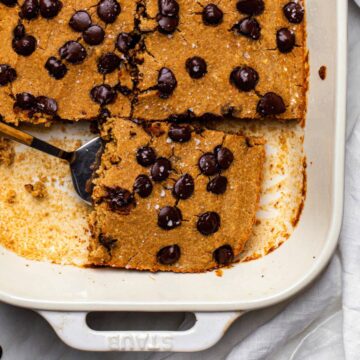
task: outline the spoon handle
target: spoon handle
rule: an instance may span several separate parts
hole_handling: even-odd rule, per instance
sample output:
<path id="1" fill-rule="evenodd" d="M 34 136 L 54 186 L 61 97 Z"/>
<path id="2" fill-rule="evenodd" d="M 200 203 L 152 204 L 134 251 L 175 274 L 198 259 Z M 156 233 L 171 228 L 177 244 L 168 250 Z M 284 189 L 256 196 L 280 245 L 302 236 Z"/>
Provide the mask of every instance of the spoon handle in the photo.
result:
<path id="1" fill-rule="evenodd" d="M 56 147 L 33 136 L 20 130 L 6 124 L 0 121 L 0 135 L 4 136 L 11 139 L 28 146 L 48 154 L 65 160 L 70 161 L 72 157 L 73 153 L 65 151 Z"/>

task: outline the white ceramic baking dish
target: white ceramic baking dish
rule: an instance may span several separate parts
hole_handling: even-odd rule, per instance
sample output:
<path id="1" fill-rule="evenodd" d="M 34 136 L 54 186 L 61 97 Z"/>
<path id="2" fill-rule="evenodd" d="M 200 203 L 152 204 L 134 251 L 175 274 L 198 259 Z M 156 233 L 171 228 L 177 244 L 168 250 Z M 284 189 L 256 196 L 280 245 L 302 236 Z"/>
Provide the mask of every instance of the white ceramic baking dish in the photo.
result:
<path id="1" fill-rule="evenodd" d="M 336 246 L 341 224 L 343 204 L 344 153 L 346 93 L 346 58 L 347 0 L 307 0 L 308 40 L 311 72 L 308 113 L 305 142 L 308 165 L 308 184 L 306 205 L 299 224 L 290 239 L 276 251 L 265 257 L 255 261 L 239 264 L 224 272 L 222 278 L 211 273 L 183 275 L 167 273 L 154 274 L 124 271 L 87 269 L 36 262 L 27 267 L 28 261 L 4 250 L 0 256 L 0 301 L 38 310 L 52 325 L 60 337 L 68 344 L 79 349 L 104 351 L 109 350 L 152 350 L 193 351 L 210 347 L 221 337 L 233 320 L 243 312 L 275 304 L 295 295 L 310 283 L 325 267 Z M 86 314 L 92 311 L 195 311 L 197 322 L 193 328 L 184 332 L 113 332 L 97 332 L 89 329 L 86 323 Z M 321 65 L 327 65 L 328 73 L 326 81 L 319 80 L 318 70 Z"/>

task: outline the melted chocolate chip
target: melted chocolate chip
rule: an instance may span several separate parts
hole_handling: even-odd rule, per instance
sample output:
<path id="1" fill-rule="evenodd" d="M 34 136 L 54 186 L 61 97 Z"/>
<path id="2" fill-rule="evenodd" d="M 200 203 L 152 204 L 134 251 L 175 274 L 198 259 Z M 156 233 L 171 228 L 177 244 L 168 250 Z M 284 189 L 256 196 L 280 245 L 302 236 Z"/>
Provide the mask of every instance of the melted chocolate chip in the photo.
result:
<path id="1" fill-rule="evenodd" d="M 165 34 L 170 34 L 174 32 L 176 30 L 179 23 L 179 21 L 178 17 L 172 17 L 160 15 L 157 17 L 158 27 L 158 31 Z"/>
<path id="2" fill-rule="evenodd" d="M 172 190 L 172 193 L 175 198 L 178 199 L 184 200 L 190 198 L 194 191 L 194 182 L 193 177 L 189 174 L 184 174 L 177 180 Z"/>
<path id="3" fill-rule="evenodd" d="M 169 230 L 173 229 L 181 225 L 182 219 L 182 214 L 179 208 L 170 206 L 166 206 L 159 210 L 160 211 L 158 215 L 158 226 L 162 228 L 162 229 Z"/>
<path id="4" fill-rule="evenodd" d="M 37 44 L 36 38 L 31 35 L 25 35 L 19 39 L 15 38 L 12 41 L 12 46 L 14 50 L 18 55 L 25 56 L 29 56 L 35 51 Z"/>
<path id="5" fill-rule="evenodd" d="M 64 64 L 59 60 L 54 57 L 50 57 L 47 61 L 45 65 L 45 67 L 48 71 L 50 75 L 51 76 L 58 80 L 63 78 L 66 74 L 67 72 L 67 68 L 65 64 Z"/>
<path id="6" fill-rule="evenodd" d="M 268 116 L 281 114 L 285 112 L 286 108 L 283 100 L 282 97 L 272 92 L 269 92 L 264 95 L 259 101 L 257 107 L 257 112 L 262 116 Z"/>
<path id="7" fill-rule="evenodd" d="M 202 234 L 207 236 L 217 232 L 220 227 L 220 216 L 215 212 L 206 212 L 199 216 L 197 223 L 197 230 Z"/>
<path id="8" fill-rule="evenodd" d="M 102 234 L 100 234 L 99 239 L 99 243 L 103 246 L 109 251 L 114 247 L 117 241 L 118 240 L 107 236 L 105 236 Z"/>
<path id="9" fill-rule="evenodd" d="M 91 18 L 87 11 L 83 10 L 82 10 L 75 12 L 72 16 L 69 21 L 69 25 L 74 31 L 81 32 L 85 31 L 91 24 L 92 23 Z"/>
<path id="10" fill-rule="evenodd" d="M 218 195 L 223 194 L 226 192 L 228 180 L 227 179 L 225 176 L 218 175 L 212 179 L 207 185 L 207 191 Z"/>
<path id="11" fill-rule="evenodd" d="M 207 72 L 207 65 L 204 59 L 200 57 L 196 56 L 191 58 L 187 59 L 186 64 L 186 69 L 189 74 L 191 78 L 198 79 L 202 78 Z"/>
<path id="12" fill-rule="evenodd" d="M 98 45 L 103 42 L 105 35 L 105 33 L 103 29 L 98 25 L 92 25 L 86 29 L 83 33 L 83 38 L 86 43 L 90 45 Z"/>
<path id="13" fill-rule="evenodd" d="M 159 0 L 159 10 L 161 15 L 172 17 L 177 16 L 179 12 L 179 5 L 176 0 Z"/>
<path id="14" fill-rule="evenodd" d="M 242 66 L 244 67 L 237 67 L 231 72 L 230 77 L 230 82 L 238 88 L 239 90 L 247 92 L 253 90 L 256 86 L 259 80 L 259 76 L 257 72 L 253 68 L 246 66 Z"/>
<path id="15" fill-rule="evenodd" d="M 147 175 L 139 175 L 136 179 L 134 183 L 133 189 L 135 193 L 137 193 L 140 197 L 144 198 L 148 197 L 152 193 L 153 187 L 152 183 L 150 179 Z"/>
<path id="16" fill-rule="evenodd" d="M 6 64 L 0 64 L 0 86 L 3 86 L 8 84 L 12 82 L 17 78 L 17 74 L 15 69 L 10 66 Z"/>
<path id="17" fill-rule="evenodd" d="M 19 23 L 13 30 L 13 35 L 15 39 L 20 39 L 25 36 L 26 30 L 25 32 L 25 28 L 23 24 Z"/>
<path id="18" fill-rule="evenodd" d="M 206 153 L 200 157 L 198 164 L 200 171 L 204 174 L 209 176 L 212 175 L 216 174 L 219 170 L 217 161 L 215 155 L 212 153 Z"/>
<path id="19" fill-rule="evenodd" d="M 129 50 L 134 48 L 140 39 L 140 36 L 130 33 L 123 32 L 119 34 L 116 42 L 116 46 L 119 51 L 126 54 Z"/>
<path id="20" fill-rule="evenodd" d="M 232 29 L 236 34 L 243 35 L 254 40 L 258 40 L 260 38 L 261 34 L 261 29 L 260 25 L 256 19 L 252 18 L 244 18 L 232 27 Z"/>
<path id="21" fill-rule="evenodd" d="M 137 162 L 142 166 L 147 167 L 155 163 L 156 159 L 156 154 L 155 150 L 151 147 L 147 146 L 143 146 L 145 147 L 142 147 L 137 150 L 136 157 Z"/>
<path id="22" fill-rule="evenodd" d="M 292 2 L 290 2 L 284 6 L 283 9 L 284 14 L 287 19 L 290 23 L 293 23 L 298 24 L 302 22 L 304 15 L 304 9 L 302 5 L 298 3 Z"/>
<path id="23" fill-rule="evenodd" d="M 173 72 L 169 69 L 165 67 L 164 67 L 160 69 L 158 76 L 158 87 L 159 97 L 165 99 L 171 96 L 177 85 L 177 81 Z"/>
<path id="24" fill-rule="evenodd" d="M 104 84 L 93 87 L 90 93 L 92 100 L 97 103 L 103 106 L 112 103 L 116 100 L 117 95 L 116 91 L 109 85 L 107 84 Z"/>
<path id="25" fill-rule="evenodd" d="M 49 19 L 53 18 L 58 15 L 58 14 L 61 10 L 63 5 L 61 1 L 57 0 L 40 0 L 40 12 L 41 16 L 47 19 Z"/>
<path id="26" fill-rule="evenodd" d="M 177 245 L 170 245 L 172 246 L 167 246 L 159 250 L 157 254 L 157 261 L 162 264 L 165 265 L 172 265 L 176 263 L 179 259 L 181 255 L 180 247 Z"/>
<path id="27" fill-rule="evenodd" d="M 25 0 L 21 6 L 19 14 L 21 18 L 23 18 L 29 20 L 34 19 L 38 16 L 39 10 L 39 4 L 38 0 Z"/>
<path id="28" fill-rule="evenodd" d="M 157 182 L 160 182 L 168 178 L 169 175 L 171 171 L 171 163 L 168 159 L 160 157 L 155 162 L 152 166 L 150 171 L 152 179 Z"/>
<path id="29" fill-rule="evenodd" d="M 119 67 L 121 63 L 121 59 L 114 53 L 108 52 L 110 53 L 103 54 L 98 60 L 97 65 L 99 73 L 104 74 L 108 74 L 114 71 Z"/>
<path id="30" fill-rule="evenodd" d="M 111 211 L 123 211 L 130 206 L 134 204 L 134 197 L 132 193 L 126 189 L 124 189 L 120 187 L 115 187 L 113 188 L 107 188 L 107 195 L 106 199 L 108 203 L 109 207 Z"/>
<path id="31" fill-rule="evenodd" d="M 202 12 L 202 19 L 205 25 L 219 25 L 223 20 L 223 12 L 217 5 L 213 4 L 207 4 L 209 5 L 205 6 Z"/>
<path id="32" fill-rule="evenodd" d="M 40 112 L 49 115 L 55 115 L 58 109 L 58 106 L 56 100 L 53 99 L 45 96 L 39 96 L 37 97 L 36 98 L 36 110 Z"/>
<path id="33" fill-rule="evenodd" d="M 262 0 L 238 0 L 236 7 L 239 12 L 249 15 L 260 15 L 264 10 L 264 1 Z"/>
<path id="34" fill-rule="evenodd" d="M 190 126 L 186 125 L 183 125 L 171 124 L 168 134 L 169 138 L 175 142 L 183 143 L 189 141 L 191 138 L 191 130 Z"/>
<path id="35" fill-rule="evenodd" d="M 229 245 L 224 245 L 215 250 L 213 254 L 215 261 L 220 265 L 228 265 L 233 262 L 234 258 L 234 254 L 231 246 Z"/>
<path id="36" fill-rule="evenodd" d="M 59 54 L 62 60 L 63 59 L 64 59 L 73 64 L 79 64 L 83 62 L 87 55 L 87 53 L 85 49 L 81 44 L 76 41 L 67 41 L 59 50 Z"/>
<path id="37" fill-rule="evenodd" d="M 12 7 L 16 5 L 17 4 L 17 0 L 0 0 L 0 3 L 4 4 L 5 6 Z"/>
<path id="38" fill-rule="evenodd" d="M 113 23 L 121 12 L 121 7 L 117 0 L 101 0 L 99 4 L 97 6 L 97 13 L 100 19 L 104 21 L 106 23 Z"/>
<path id="39" fill-rule="evenodd" d="M 228 148 L 224 147 L 221 146 L 215 150 L 216 158 L 217 162 L 220 167 L 220 168 L 225 170 L 229 168 L 234 159 L 233 153 Z"/>
<path id="40" fill-rule="evenodd" d="M 16 100 L 14 106 L 24 110 L 29 110 L 35 107 L 36 105 L 36 99 L 33 95 L 29 93 L 24 92 L 22 93 L 16 94 Z"/>
<path id="41" fill-rule="evenodd" d="M 295 45 L 295 33 L 287 28 L 283 28 L 279 30 L 278 29 L 276 36 L 276 38 L 277 46 L 280 52 L 284 53 L 288 53 L 292 51 Z"/>

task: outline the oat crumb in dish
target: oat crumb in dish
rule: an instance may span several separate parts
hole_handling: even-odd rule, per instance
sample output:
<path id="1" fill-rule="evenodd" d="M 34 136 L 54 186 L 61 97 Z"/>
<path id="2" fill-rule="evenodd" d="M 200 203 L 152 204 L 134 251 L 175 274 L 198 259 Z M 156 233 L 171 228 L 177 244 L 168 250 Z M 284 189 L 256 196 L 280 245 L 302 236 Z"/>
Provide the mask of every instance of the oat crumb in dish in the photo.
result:
<path id="1" fill-rule="evenodd" d="M 47 197 L 48 193 L 45 185 L 42 181 L 38 181 L 33 184 L 27 184 L 24 186 L 26 191 L 32 195 L 35 198 L 41 199 Z"/>
<path id="2" fill-rule="evenodd" d="M 3 164 L 6 166 L 11 166 L 14 160 L 15 156 L 15 152 L 13 144 L 10 140 L 4 138 L 0 138 L 0 165 Z"/>
<path id="3" fill-rule="evenodd" d="M 325 80 L 326 79 L 327 71 L 327 67 L 323 65 L 323 67 L 322 65 L 319 69 L 319 76 L 321 80 Z"/>

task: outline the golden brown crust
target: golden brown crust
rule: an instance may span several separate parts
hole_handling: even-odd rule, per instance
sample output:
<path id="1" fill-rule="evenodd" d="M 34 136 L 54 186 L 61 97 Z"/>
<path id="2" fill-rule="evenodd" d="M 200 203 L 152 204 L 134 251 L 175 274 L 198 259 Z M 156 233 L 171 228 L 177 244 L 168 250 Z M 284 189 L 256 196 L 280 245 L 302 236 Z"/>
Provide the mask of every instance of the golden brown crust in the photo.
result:
<path id="1" fill-rule="evenodd" d="M 283 14 L 283 7 L 289 0 L 265 0 L 265 9 L 263 13 L 255 17 L 261 26 L 261 36 L 259 40 L 253 40 L 230 31 L 234 24 L 247 16 L 236 11 L 236 0 L 224 1 L 217 4 L 224 13 L 223 22 L 216 26 L 207 26 L 203 23 L 201 13 L 205 4 L 191 0 L 178 0 L 180 10 L 178 30 L 168 36 L 154 30 L 157 26 L 156 15 L 159 11 L 157 0 L 145 0 L 147 11 L 147 17 L 143 18 L 142 29 L 151 32 L 145 36 L 144 42 L 146 50 L 142 56 L 143 63 L 139 65 L 140 77 L 139 87 L 142 92 L 134 110 L 134 117 L 146 119 L 165 119 L 174 114 L 182 114 L 190 109 L 196 116 L 201 116 L 205 113 L 212 113 L 216 115 L 230 115 L 236 118 L 247 119 L 262 118 L 256 110 L 259 97 L 268 92 L 275 92 L 283 98 L 286 106 L 286 112 L 276 116 L 276 119 L 301 121 L 305 116 L 306 104 L 307 75 L 306 62 L 307 55 L 305 29 L 305 20 L 300 24 L 291 24 Z M 231 85 L 229 79 L 231 71 L 237 66 L 251 66 L 259 73 L 259 82 L 254 91 L 244 92 Z M 167 67 L 173 72 L 177 80 L 177 87 L 169 99 L 161 99 L 154 87 L 157 83 L 158 72 L 163 67 Z M 276 47 L 276 32 L 284 27 L 294 31 L 296 38 L 296 47 L 289 53 L 281 53 Z M 192 79 L 185 69 L 186 60 L 194 56 L 201 56 L 207 63 L 207 73 L 202 79 Z"/>
<path id="2" fill-rule="evenodd" d="M 252 230 L 260 192 L 262 169 L 265 155 L 263 142 L 236 135 L 225 134 L 221 132 L 208 130 L 198 133 L 193 130 L 191 140 L 184 143 L 169 142 L 168 134 L 169 124 L 160 123 L 157 128 L 157 136 L 152 136 L 140 126 L 130 122 L 113 119 L 106 126 L 113 140 L 108 144 L 102 159 L 102 166 L 98 173 L 99 177 L 95 182 L 94 196 L 95 209 L 91 217 L 93 236 L 90 252 L 90 261 L 95 265 L 103 265 L 131 269 L 156 271 L 199 272 L 215 268 L 219 265 L 214 260 L 213 251 L 226 244 L 231 246 L 236 257 L 241 252 Z M 122 213 L 110 210 L 108 202 L 103 200 L 107 195 L 107 189 L 118 187 L 132 191 L 135 178 L 141 174 L 149 174 L 149 169 L 138 164 L 135 159 L 137 149 L 148 144 L 156 150 L 158 156 L 170 158 L 173 170 L 169 178 L 161 183 L 153 182 L 154 187 L 150 196 L 144 199 L 135 194 L 136 206 Z M 227 176 L 228 184 L 226 192 L 221 195 L 212 194 L 206 190 L 210 178 L 200 173 L 197 163 L 202 154 L 212 151 L 218 144 L 231 150 L 234 155 L 234 160 L 229 169 L 222 171 L 222 175 Z M 183 220 L 181 225 L 171 230 L 164 230 L 157 225 L 158 214 L 160 209 L 166 206 L 176 206 L 182 211 Z M 216 211 L 221 217 L 221 226 L 217 232 L 209 236 L 202 235 L 195 226 L 199 215 L 208 211 Z M 184 173 L 190 174 L 194 178 L 195 190 L 189 199 L 177 202 L 171 191 L 176 180 Z M 162 265 L 157 260 L 157 252 L 164 247 L 177 244 L 182 252 L 180 258 L 174 265 Z M 100 245 L 99 238 L 112 240 L 110 246 Z M 119 160 L 117 164 L 111 163 L 114 153 Z"/>

